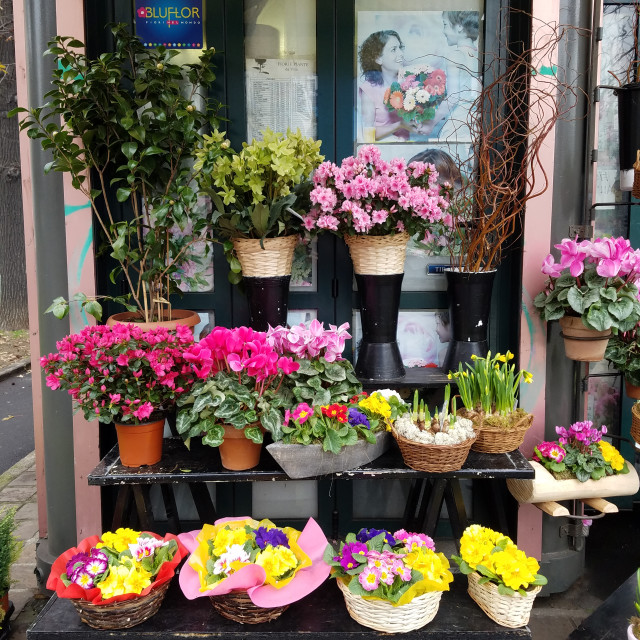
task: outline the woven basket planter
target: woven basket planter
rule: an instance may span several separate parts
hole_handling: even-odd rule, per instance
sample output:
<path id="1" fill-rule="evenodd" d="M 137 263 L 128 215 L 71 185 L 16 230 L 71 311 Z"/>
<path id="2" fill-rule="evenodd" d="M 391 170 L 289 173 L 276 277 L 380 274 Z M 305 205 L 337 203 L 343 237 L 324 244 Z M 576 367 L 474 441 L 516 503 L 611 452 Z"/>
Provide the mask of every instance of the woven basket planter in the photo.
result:
<path id="1" fill-rule="evenodd" d="M 527 414 L 522 416 L 519 420 L 505 429 L 498 426 L 487 424 L 487 422 L 481 419 L 481 423 L 477 438 L 472 447 L 473 450 L 485 453 L 506 453 L 518 449 L 523 442 L 525 434 L 532 424 L 533 420 L 533 414 Z"/>
<path id="2" fill-rule="evenodd" d="M 468 575 L 468 593 L 489 618 L 500 625 L 511 628 L 516 628 L 527 625 L 535 597 L 540 591 L 542 587 L 538 586 L 527 592 L 525 596 L 516 593 L 510 596 L 499 594 L 497 585 L 490 582 L 479 584 L 480 575 L 474 572 Z"/>
<path id="3" fill-rule="evenodd" d="M 393 235 L 381 236 L 345 236 L 345 242 L 349 249 L 355 273 L 363 275 L 390 275 L 404 273 L 404 266 L 406 254 L 406 246 L 410 236 L 406 233 L 402 232 Z"/>
<path id="4" fill-rule="evenodd" d="M 263 240 L 264 250 L 259 239 L 232 239 L 235 252 L 241 265 L 243 275 L 249 277 L 258 277 L 262 278 L 291 275 L 291 270 L 294 250 L 298 240 L 298 236 L 286 236 L 275 238 L 267 238 Z"/>
<path id="5" fill-rule="evenodd" d="M 79 599 L 70 599 L 83 622 L 95 629 L 110 630 L 130 628 L 142 623 L 157 613 L 161 605 L 171 581 L 167 581 L 144 596 L 129 600 L 100 605 Z"/>
<path id="6" fill-rule="evenodd" d="M 440 445 L 419 443 L 408 439 L 398 434 L 396 430 L 392 428 L 392 433 L 398 444 L 405 464 L 411 468 L 419 471 L 438 472 L 445 472 L 458 470 L 464 465 L 472 445 L 476 440 L 477 436 L 455 445 Z"/>
<path id="7" fill-rule="evenodd" d="M 389 633 L 403 633 L 419 629 L 432 621 L 437 613 L 442 595 L 441 591 L 430 592 L 414 598 L 410 603 L 400 606 L 394 606 L 390 603 L 382 600 L 371 600 L 352 593 L 344 582 L 338 578 L 337 583 L 343 594 L 348 611 L 352 618 L 362 625 L 378 631 Z"/>
<path id="8" fill-rule="evenodd" d="M 244 624 L 257 624 L 271 621 L 276 619 L 287 609 L 289 605 L 271 608 L 267 608 L 259 607 L 253 603 L 246 591 L 228 592 L 228 594 L 217 596 L 210 596 L 209 598 L 216 612 L 227 619 Z"/>
<path id="9" fill-rule="evenodd" d="M 634 403 L 631 408 L 632 415 L 631 428 L 630 432 L 633 439 L 636 443 L 640 444 L 640 404 Z"/>

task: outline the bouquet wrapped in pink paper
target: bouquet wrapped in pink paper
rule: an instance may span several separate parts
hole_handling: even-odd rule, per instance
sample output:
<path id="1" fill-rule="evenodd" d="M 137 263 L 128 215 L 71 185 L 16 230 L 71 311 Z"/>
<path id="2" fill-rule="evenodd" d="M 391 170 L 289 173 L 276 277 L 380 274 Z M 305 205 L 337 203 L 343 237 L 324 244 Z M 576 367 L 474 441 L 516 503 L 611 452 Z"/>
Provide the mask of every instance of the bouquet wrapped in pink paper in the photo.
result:
<path id="1" fill-rule="evenodd" d="M 216 611 L 225 617 L 243 623 L 259 623 L 275 619 L 292 603 L 304 597 L 317 588 L 329 576 L 329 567 L 322 559 L 327 540 L 318 524 L 310 518 L 302 532 L 289 527 L 280 528 L 267 519 L 259 521 L 247 517 L 218 519 L 214 525 L 205 525 L 201 530 L 182 534 L 178 537 L 191 553 L 180 574 L 179 580 L 182 591 L 189 600 L 208 595 Z"/>

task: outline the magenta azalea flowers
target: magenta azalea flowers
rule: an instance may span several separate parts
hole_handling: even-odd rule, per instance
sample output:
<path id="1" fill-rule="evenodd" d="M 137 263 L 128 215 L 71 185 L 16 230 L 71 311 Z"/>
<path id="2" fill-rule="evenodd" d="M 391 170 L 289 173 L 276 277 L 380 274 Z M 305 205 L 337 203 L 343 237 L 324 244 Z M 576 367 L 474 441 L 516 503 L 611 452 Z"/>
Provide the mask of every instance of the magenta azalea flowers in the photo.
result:
<path id="1" fill-rule="evenodd" d="M 80 333 L 67 336 L 57 343 L 58 352 L 41 357 L 40 365 L 47 374 L 46 385 L 52 389 L 65 389 L 72 396 L 75 406 L 82 410 L 87 421 L 97 418 L 100 422 L 138 423 L 150 418 L 153 413 L 167 410 L 172 407 L 176 399 L 191 383 L 193 376 L 183 356 L 183 350 L 194 343 L 190 329 L 180 325 L 175 332 L 162 328 L 145 331 L 134 325 L 116 324 L 112 326 L 87 326 Z"/>
<path id="2" fill-rule="evenodd" d="M 587 328 L 602 331 L 610 329 L 624 331 L 633 329 L 640 319 L 640 306 L 637 283 L 640 279 L 640 250 L 634 250 L 627 239 L 619 237 L 580 241 L 565 239 L 554 247 L 560 251 L 559 263 L 550 253 L 545 259 L 542 266 L 542 272 L 549 277 L 544 290 L 535 297 L 534 303 L 546 321 L 559 319 L 565 316 L 579 316 Z"/>
<path id="3" fill-rule="evenodd" d="M 401 530 L 392 534 L 388 531 L 375 529 L 363 529 L 356 534 L 349 533 L 337 552 L 330 544 L 326 549 L 324 559 L 332 568 L 332 576 L 342 581 L 353 594 L 364 596 L 373 596 L 400 605 L 407 604 L 415 597 L 431 591 L 447 591 L 453 579 L 447 558 L 441 553 L 436 553 L 433 540 L 425 534 L 411 533 Z"/>
<path id="4" fill-rule="evenodd" d="M 359 148 L 357 156 L 346 157 L 339 166 L 329 162 L 322 163 L 316 170 L 313 177 L 314 187 L 310 195 L 313 206 L 303 222 L 309 231 L 326 229 L 342 235 L 366 234 L 373 235 L 384 235 L 405 230 L 412 235 L 419 233 L 423 234 L 428 230 L 439 235 L 453 227 L 452 217 L 447 212 L 449 201 L 449 191 L 438 184 L 438 175 L 433 166 L 418 162 L 407 163 L 399 157 L 386 163 L 381 157 L 380 151 L 376 146 L 369 145 Z"/>

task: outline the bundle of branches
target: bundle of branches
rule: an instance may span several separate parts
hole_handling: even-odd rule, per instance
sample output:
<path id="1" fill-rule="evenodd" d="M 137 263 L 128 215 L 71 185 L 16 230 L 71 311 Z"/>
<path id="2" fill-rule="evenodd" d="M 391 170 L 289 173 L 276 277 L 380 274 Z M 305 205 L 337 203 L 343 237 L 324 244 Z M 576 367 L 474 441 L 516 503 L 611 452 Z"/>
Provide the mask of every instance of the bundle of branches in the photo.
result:
<path id="1" fill-rule="evenodd" d="M 534 17 L 513 9 L 509 15 L 510 21 L 524 18 L 532 23 L 531 44 L 522 43 L 505 47 L 506 55 L 496 56 L 485 62 L 483 72 L 485 81 L 469 111 L 467 123 L 472 139 L 471 171 L 469 179 L 454 195 L 453 202 L 458 214 L 455 219 L 455 235 L 462 244 L 452 257 L 452 265 L 463 271 L 479 272 L 494 269 L 501 263 L 502 253 L 520 237 L 522 214 L 528 201 L 544 193 L 548 186 L 548 177 L 540 157 L 541 146 L 558 121 L 566 119 L 578 103 L 582 90 L 561 80 L 555 61 L 557 52 L 572 32 L 582 35 L 579 28 L 543 23 L 536 25 Z M 469 173 L 469 168 L 462 163 L 462 174 Z"/>

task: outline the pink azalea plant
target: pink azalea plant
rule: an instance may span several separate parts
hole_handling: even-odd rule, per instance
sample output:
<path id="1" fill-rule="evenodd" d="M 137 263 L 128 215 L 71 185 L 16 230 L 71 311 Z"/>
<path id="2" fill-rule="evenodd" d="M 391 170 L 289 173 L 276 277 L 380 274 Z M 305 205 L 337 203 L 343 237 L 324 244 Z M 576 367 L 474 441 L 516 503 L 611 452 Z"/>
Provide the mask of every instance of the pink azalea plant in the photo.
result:
<path id="1" fill-rule="evenodd" d="M 162 328 L 145 331 L 136 326 L 125 324 L 116 324 L 112 326 L 87 326 L 80 333 L 67 336 L 57 343 L 57 352 L 41 357 L 40 365 L 47 374 L 46 383 L 49 388 L 67 390 L 72 397 L 76 409 L 82 410 L 87 420 L 97 419 L 101 422 L 140 423 L 172 408 L 176 400 L 190 385 L 194 377 L 188 364 L 183 357 L 183 351 L 193 344 L 193 335 L 189 329 L 179 325 L 175 332 Z"/>
<path id="2" fill-rule="evenodd" d="M 566 315 L 580 317 L 586 327 L 600 331 L 611 329 L 615 332 L 632 330 L 640 319 L 640 304 L 637 284 L 640 279 L 640 250 L 634 250 L 627 239 L 620 237 L 580 241 L 565 239 L 554 247 L 561 253 L 559 262 L 550 254 L 545 258 L 541 270 L 548 278 L 544 290 L 535 297 L 534 302 L 545 321 L 560 319 Z"/>
<path id="3" fill-rule="evenodd" d="M 330 162 L 324 162 L 316 170 L 313 177 L 313 188 L 310 195 L 313 206 L 304 220 L 305 228 L 310 231 L 327 229 L 341 235 L 367 234 L 377 236 L 406 231 L 412 235 L 419 233 L 423 236 L 427 230 L 440 235 L 453 227 L 453 218 L 448 212 L 450 189 L 438 184 L 438 174 L 433 165 L 420 162 L 407 163 L 400 157 L 387 162 L 381 158 L 380 150 L 376 146 L 367 145 L 359 148 L 357 155 L 345 158 L 339 166 Z"/>
<path id="4" fill-rule="evenodd" d="M 177 429 L 188 445 L 192 437 L 202 437 L 203 443 L 212 446 L 219 446 L 224 438 L 224 426 L 229 425 L 244 430 L 245 436 L 255 442 L 263 442 L 263 429 L 270 430 L 276 439 L 280 433 L 283 417 L 281 408 L 289 403 L 291 396 L 282 383 L 288 376 L 298 370 L 300 365 L 289 355 L 283 355 L 268 341 L 266 332 L 259 332 L 247 327 L 229 328 L 215 327 L 211 333 L 185 351 L 184 358 L 190 364 L 196 379 L 189 392 L 178 401 Z"/>

